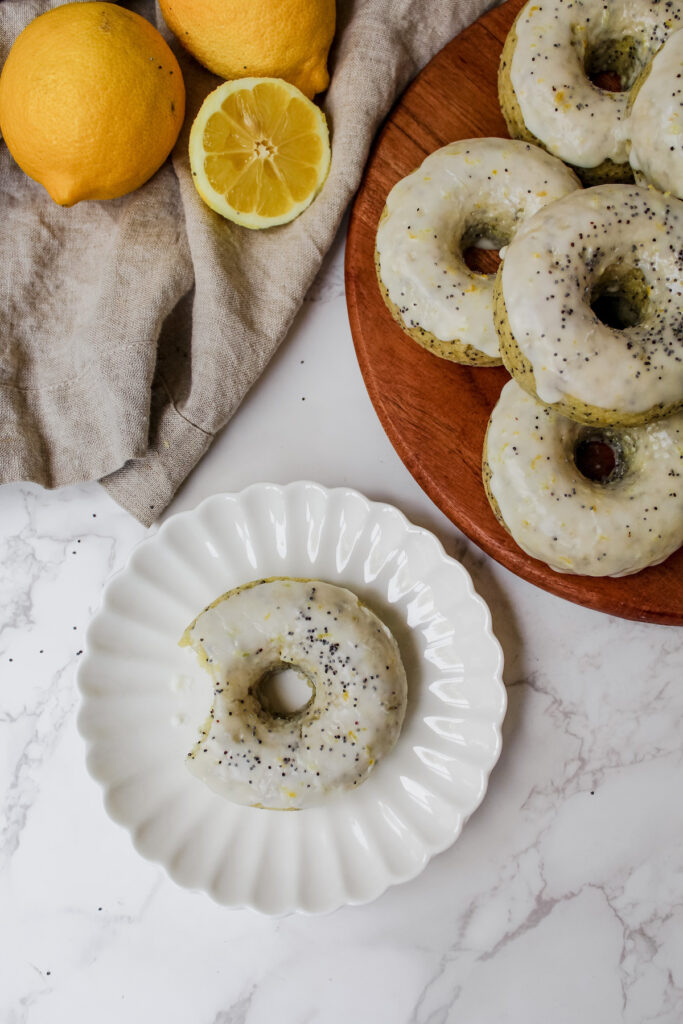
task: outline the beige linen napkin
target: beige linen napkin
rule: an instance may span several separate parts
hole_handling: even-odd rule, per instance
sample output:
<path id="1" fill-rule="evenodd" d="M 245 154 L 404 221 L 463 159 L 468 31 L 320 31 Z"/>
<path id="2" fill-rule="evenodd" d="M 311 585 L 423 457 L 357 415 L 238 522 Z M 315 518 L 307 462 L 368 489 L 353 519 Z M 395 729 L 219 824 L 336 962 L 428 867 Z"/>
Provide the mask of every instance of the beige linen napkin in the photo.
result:
<path id="1" fill-rule="evenodd" d="M 146 525 L 154 521 L 233 413 L 282 341 L 330 245 L 358 184 L 373 136 L 397 94 L 438 49 L 491 5 L 491 0 L 339 0 L 336 38 L 330 57 L 331 85 L 322 100 L 332 134 L 332 164 L 324 189 L 305 213 L 287 226 L 254 233 L 223 220 L 204 205 L 192 186 L 187 154 L 188 130 L 204 96 L 219 82 L 171 42 L 181 62 L 188 94 L 187 117 L 172 159 L 143 188 L 116 201 L 81 203 L 70 209 L 58 208 L 39 185 L 24 177 L 0 141 L 0 482 L 28 479 L 52 487 L 98 478 L 119 503 Z M 48 0 L 4 0 L 0 5 L 0 59 L 3 63 L 15 36 L 33 17 L 58 3 Z M 128 4 L 156 24 L 172 40 L 155 5 L 149 1 Z"/>

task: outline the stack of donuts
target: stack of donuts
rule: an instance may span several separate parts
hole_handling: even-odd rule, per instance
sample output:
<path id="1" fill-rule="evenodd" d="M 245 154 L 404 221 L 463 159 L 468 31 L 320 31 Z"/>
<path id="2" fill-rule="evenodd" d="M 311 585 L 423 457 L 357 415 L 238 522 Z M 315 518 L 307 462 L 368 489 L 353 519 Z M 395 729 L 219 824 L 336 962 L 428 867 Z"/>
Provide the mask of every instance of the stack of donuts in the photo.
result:
<path id="1" fill-rule="evenodd" d="M 523 550 L 561 572 L 620 577 L 661 562 L 683 544 L 683 2 L 652 0 L 539 0 L 524 5 L 505 43 L 499 71 L 499 98 L 512 139 L 473 139 L 453 143 L 432 154 L 390 191 L 377 233 L 376 264 L 380 288 L 393 317 L 413 339 L 442 359 L 477 366 L 504 365 L 511 375 L 490 418 L 483 451 L 483 482 L 495 515 Z M 499 249 L 502 262 L 495 277 L 469 269 L 464 254 L 472 245 Z M 588 76 L 598 71 L 619 75 L 621 92 L 600 89 Z"/>

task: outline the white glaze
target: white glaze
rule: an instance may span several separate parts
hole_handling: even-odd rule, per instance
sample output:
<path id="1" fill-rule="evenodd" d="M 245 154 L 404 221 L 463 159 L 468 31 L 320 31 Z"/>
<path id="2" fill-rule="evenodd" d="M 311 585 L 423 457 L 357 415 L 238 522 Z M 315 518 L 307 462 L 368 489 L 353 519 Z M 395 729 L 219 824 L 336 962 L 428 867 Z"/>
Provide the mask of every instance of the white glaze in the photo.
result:
<path id="1" fill-rule="evenodd" d="M 422 327 L 443 341 L 458 339 L 494 357 L 499 355 L 498 342 L 493 322 L 492 303 L 494 277 L 469 270 L 462 256 L 462 243 L 471 244 L 466 237 L 482 233 L 489 244 L 509 241 L 521 221 L 548 203 L 580 186 L 573 173 L 544 151 L 523 142 L 495 139 L 465 140 L 453 143 L 429 155 L 418 169 L 396 184 L 386 200 L 387 214 L 378 228 L 377 239 L 381 278 L 408 327 Z"/>
<path id="2" fill-rule="evenodd" d="M 533 365 L 537 395 L 549 405 L 568 395 L 599 408 L 640 414 L 658 404 L 678 403 L 683 395 L 683 338 L 681 334 L 681 278 L 680 255 L 683 238 L 683 202 L 667 198 L 653 189 L 622 185 L 602 185 L 575 193 L 544 209 L 522 226 L 510 245 L 502 268 L 502 285 L 510 329 L 522 353 Z M 610 328 L 599 320 L 589 305 L 591 290 L 607 269 L 623 261 L 624 266 L 640 268 L 650 288 L 648 311 L 641 323 L 621 330 Z"/>
<path id="3" fill-rule="evenodd" d="M 584 72 L 586 51 L 606 40 L 633 37 L 639 41 L 643 67 L 672 30 L 681 24 L 683 5 L 675 2 L 665 4 L 658 0 L 571 0 L 545 0 L 538 2 L 529 1 L 516 23 L 517 42 L 510 66 L 511 80 L 526 127 L 551 153 L 576 166 L 590 168 L 608 159 L 620 164 L 628 160 L 628 143 L 624 120 L 628 98 L 628 92 L 616 93 L 605 91 L 593 85 Z"/>
<path id="4" fill-rule="evenodd" d="M 511 535 L 523 550 L 559 572 L 601 576 L 622 576 L 661 562 L 683 544 L 683 413 L 642 427 L 614 432 L 625 439 L 628 467 L 622 478 L 605 485 L 589 480 L 575 467 L 574 452 L 577 440 L 591 431 L 536 401 L 511 380 L 505 386 L 491 416 L 486 445 L 486 457 L 492 472 L 490 487 Z"/>
<path id="5" fill-rule="evenodd" d="M 394 746 L 405 714 L 407 683 L 398 647 L 388 628 L 348 590 L 321 581 L 275 578 L 229 592 L 199 615 L 182 639 L 194 648 L 215 684 L 210 716 L 186 762 L 191 771 L 215 791 L 238 803 L 281 809 L 296 809 L 314 805 L 336 790 L 355 787 L 365 779 L 376 762 Z M 268 672 L 286 665 L 297 667 L 316 688 L 311 703 L 297 715 L 280 718 L 266 714 L 253 690 Z"/>
<path id="6" fill-rule="evenodd" d="M 632 167 L 658 188 L 683 198 L 683 28 L 671 36 L 654 58 L 649 72 L 634 101 L 628 124 L 631 146 L 629 159 Z"/>

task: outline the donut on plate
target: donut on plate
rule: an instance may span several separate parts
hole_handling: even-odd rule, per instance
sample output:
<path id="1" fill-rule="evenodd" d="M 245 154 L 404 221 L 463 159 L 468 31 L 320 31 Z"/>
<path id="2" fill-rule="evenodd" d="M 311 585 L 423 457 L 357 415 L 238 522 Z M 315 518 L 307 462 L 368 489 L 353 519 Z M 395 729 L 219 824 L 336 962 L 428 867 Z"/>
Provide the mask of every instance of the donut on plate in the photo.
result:
<path id="1" fill-rule="evenodd" d="M 471 246 L 498 248 L 507 245 L 521 223 L 544 205 L 580 187 L 578 179 L 561 162 L 527 143 L 493 138 L 457 141 L 429 155 L 418 169 L 397 183 L 389 194 L 377 233 L 376 265 L 381 293 L 395 320 L 419 344 L 443 359 L 474 365 L 499 365 L 501 360 L 493 321 L 492 304 L 494 276 L 475 272 L 468 267 L 463 254 Z"/>
<path id="2" fill-rule="evenodd" d="M 628 102 L 628 92 L 643 68 L 672 31 L 683 25 L 683 4 L 674 0 L 665 3 L 658 0 L 529 0 L 519 13 L 506 40 L 501 57 L 498 85 L 501 108 L 511 136 L 536 143 L 575 168 L 585 185 L 632 181 L 625 116 Z M 600 88 L 590 79 L 602 71 L 618 74 L 622 91 L 616 93 Z"/>
<path id="3" fill-rule="evenodd" d="M 495 299 L 495 319 L 505 366 L 522 387 L 565 415 L 590 425 L 639 425 L 683 408 L 683 202 L 650 189 L 631 185 L 604 185 L 577 191 L 540 211 L 519 229 L 498 272 Z"/>
<path id="4" fill-rule="evenodd" d="M 636 180 L 641 183 L 649 183 L 661 190 L 683 199 L 683 28 L 672 34 L 647 67 L 632 90 L 629 105 L 628 131 L 630 139 L 630 151 L 629 158 Z"/>
<path id="5" fill-rule="evenodd" d="M 213 700 L 209 716 L 187 761 L 190 770 L 216 792 L 237 803 L 275 809 L 300 809 L 319 803 L 327 796 L 362 784 L 378 760 L 394 747 L 406 710 L 407 682 L 397 643 L 385 624 L 349 590 L 317 580 L 273 578 L 245 584 L 219 597 L 189 625 L 180 644 L 192 647 L 213 681 Z M 266 686 L 273 673 L 294 668 L 311 689 L 307 704 L 287 715 L 273 709 Z"/>
<path id="6" fill-rule="evenodd" d="M 683 413 L 641 427 L 615 428 L 588 427 L 572 421 L 528 395 L 513 381 L 506 383 L 489 420 L 484 446 L 483 471 L 485 488 L 495 516 L 524 551 L 559 572 L 599 576 L 624 576 L 661 562 L 683 545 Z"/>

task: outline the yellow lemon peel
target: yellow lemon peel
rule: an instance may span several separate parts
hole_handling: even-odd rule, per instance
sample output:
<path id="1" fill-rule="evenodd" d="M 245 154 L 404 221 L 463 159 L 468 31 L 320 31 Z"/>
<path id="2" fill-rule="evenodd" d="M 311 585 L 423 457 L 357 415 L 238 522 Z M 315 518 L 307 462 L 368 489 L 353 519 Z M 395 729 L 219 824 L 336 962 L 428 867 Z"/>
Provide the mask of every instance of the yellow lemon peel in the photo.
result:
<path id="1" fill-rule="evenodd" d="M 115 198 L 138 188 L 158 170 L 175 144 L 185 112 L 185 89 L 177 60 L 159 32 L 144 18 L 111 2 L 66 3 L 37 17 L 20 33 L 11 49 L 0 76 L 0 129 L 14 159 L 28 176 L 41 183 L 56 202 L 67 207 L 82 200 Z"/>

